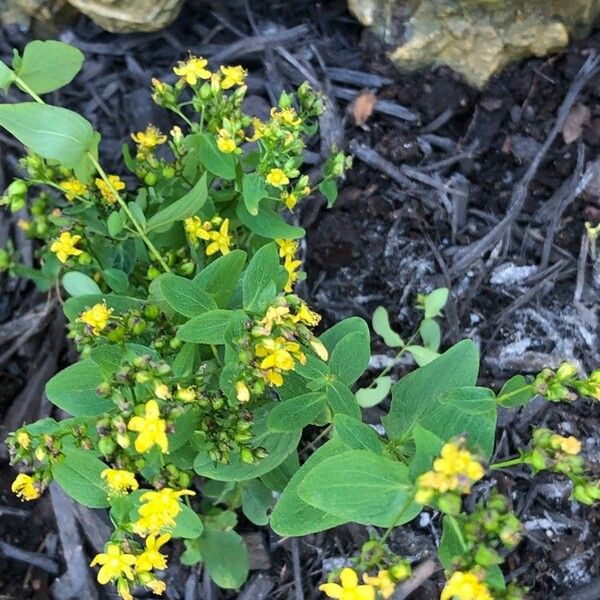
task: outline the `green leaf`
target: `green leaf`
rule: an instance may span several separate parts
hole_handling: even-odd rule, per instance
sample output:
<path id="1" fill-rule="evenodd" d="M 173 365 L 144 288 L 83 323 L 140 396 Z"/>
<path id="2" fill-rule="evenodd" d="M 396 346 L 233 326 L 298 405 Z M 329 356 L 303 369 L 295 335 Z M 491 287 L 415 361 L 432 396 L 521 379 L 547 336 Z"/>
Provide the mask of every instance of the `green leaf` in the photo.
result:
<path id="1" fill-rule="evenodd" d="M 119 211 L 112 211 L 107 220 L 107 226 L 110 237 L 115 237 L 123 230 L 124 226 L 124 222 L 123 217 Z"/>
<path id="2" fill-rule="evenodd" d="M 209 344 L 224 344 L 224 337 L 225 329 L 232 319 L 236 315 L 236 311 L 221 309 L 216 309 L 205 312 L 198 316 L 194 317 L 178 328 L 176 337 L 186 342 Z"/>
<path id="3" fill-rule="evenodd" d="M 411 480 L 415 480 L 421 474 L 431 469 L 434 459 L 439 456 L 445 441 L 440 438 L 420 425 L 416 425 L 412 432 L 415 445 L 415 453 L 409 465 L 409 473 Z"/>
<path id="4" fill-rule="evenodd" d="M 340 380 L 334 380 L 327 383 L 326 394 L 327 402 L 334 414 L 345 414 L 356 419 L 360 419 L 361 413 L 360 408 L 353 393 L 347 385 Z"/>
<path id="5" fill-rule="evenodd" d="M 0 60 L 0 88 L 3 92 L 7 92 L 14 79 L 14 74 L 12 70 Z"/>
<path id="6" fill-rule="evenodd" d="M 403 346 L 403 341 L 399 335 L 390 327 L 388 311 L 382 305 L 376 308 L 373 314 L 372 323 L 374 331 L 382 337 L 386 345 L 391 348 Z"/>
<path id="7" fill-rule="evenodd" d="M 214 299 L 195 282 L 185 278 L 169 273 L 161 275 L 158 279 L 158 285 L 167 304 L 178 313 L 190 318 L 198 316 L 209 311 L 213 311 L 217 309 L 217 305 Z"/>
<path id="8" fill-rule="evenodd" d="M 277 248 L 274 243 L 270 243 L 261 247 L 252 258 L 249 263 L 245 274 L 242 287 L 243 297 L 243 309 L 253 312 L 260 312 L 266 305 L 271 298 L 265 298 L 264 290 L 269 288 L 270 284 L 275 284 L 280 270 L 279 258 Z M 273 297 L 276 293 L 276 288 L 273 295 Z"/>
<path id="9" fill-rule="evenodd" d="M 446 288 L 438 288 L 424 297 L 424 315 L 426 319 L 441 316 L 441 312 L 447 302 L 449 294 L 449 290 Z"/>
<path id="10" fill-rule="evenodd" d="M 345 523 L 345 519 L 318 509 L 302 500 L 298 494 L 298 486 L 309 472 L 324 461 L 350 449 L 347 445 L 335 436 L 316 450 L 294 474 L 283 491 L 271 514 L 271 527 L 279 536 L 302 536 L 332 528 Z"/>
<path id="11" fill-rule="evenodd" d="M 245 482 L 241 486 L 242 510 L 245 516 L 253 523 L 258 526 L 265 526 L 269 523 L 268 511 L 272 506 L 274 501 L 272 492 L 258 479 L 255 479 Z"/>
<path id="12" fill-rule="evenodd" d="M 168 445 L 169 451 L 175 451 L 187 443 L 191 439 L 194 432 L 197 428 L 199 423 L 198 419 L 200 412 L 198 408 L 192 407 L 176 417 L 173 423 L 173 432 L 168 435 Z"/>
<path id="13" fill-rule="evenodd" d="M 181 198 L 164 208 L 148 219 L 145 228 L 147 232 L 153 231 L 160 232 L 166 232 L 175 222 L 183 220 L 193 215 L 200 210 L 205 203 L 208 196 L 207 177 L 205 172 L 191 190 Z"/>
<path id="14" fill-rule="evenodd" d="M 319 509 L 335 515 L 348 521 L 385 527 L 405 523 L 415 517 L 420 511 L 420 506 L 411 503 L 401 518 L 397 520 L 400 509 L 412 497 L 414 490 L 408 476 L 408 469 L 405 465 L 367 450 L 352 450 L 327 459 L 309 471 L 298 487 L 298 493 L 302 499 Z"/>
<path id="15" fill-rule="evenodd" d="M 70 45 L 54 40 L 42 41 L 36 40 L 28 43 L 25 47 L 20 64 L 15 74 L 34 92 L 38 94 L 44 94 L 58 89 L 71 82 L 80 70 L 84 60 L 84 55 L 80 50 Z"/>
<path id="16" fill-rule="evenodd" d="M 258 447 L 264 447 L 268 453 L 267 457 L 252 464 L 247 464 L 241 461 L 239 453 L 233 452 L 231 460 L 229 464 L 214 463 L 206 453 L 200 453 L 197 457 L 194 464 L 194 470 L 200 475 L 221 481 L 242 481 L 259 477 L 272 470 L 284 461 L 290 454 L 296 450 L 300 437 L 301 430 L 286 432 L 274 432 L 268 428 L 267 421 L 269 413 L 273 407 L 272 403 L 259 408 L 254 411 L 253 436 L 253 446 Z"/>
<path id="17" fill-rule="evenodd" d="M 258 214 L 258 209 L 260 201 L 267 196 L 267 188 L 264 178 L 259 174 L 255 172 L 253 173 L 244 173 L 242 179 L 242 195 L 245 206 L 250 215 L 255 216 Z"/>
<path id="18" fill-rule="evenodd" d="M 105 302 L 108 307 L 113 309 L 116 314 L 128 311 L 132 309 L 138 309 L 143 306 L 144 301 L 140 299 L 131 297 L 108 294 L 89 294 L 70 298 L 63 304 L 63 311 L 70 322 L 76 320 L 83 311 L 98 303 Z"/>
<path id="19" fill-rule="evenodd" d="M 361 332 L 354 332 L 345 336 L 336 344 L 331 353 L 329 364 L 330 371 L 344 383 L 350 385 L 356 382 L 365 371 L 369 365 L 370 353 L 370 338 Z"/>
<path id="20" fill-rule="evenodd" d="M 125 346 L 113 344 L 103 344 L 93 348 L 90 352 L 88 358 L 98 365 L 100 368 L 104 377 L 109 378 L 119 369 L 128 350 Z"/>
<path id="21" fill-rule="evenodd" d="M 439 324 L 433 319 L 424 319 L 420 324 L 419 329 L 419 333 L 425 347 L 436 352 L 439 350 L 441 339 L 441 332 Z"/>
<path id="22" fill-rule="evenodd" d="M 375 385 L 374 387 L 366 388 L 360 388 L 355 395 L 358 403 L 362 408 L 367 408 L 375 406 L 385 399 L 389 393 L 392 383 L 392 378 L 388 376 L 380 376 L 374 381 Z"/>
<path id="23" fill-rule="evenodd" d="M 341 321 L 329 329 L 320 336 L 320 341 L 326 346 L 327 350 L 331 353 L 339 341 L 348 334 L 357 332 L 362 333 L 365 337 L 370 338 L 370 333 L 369 328 L 365 320 L 359 317 L 351 317 Z"/>
<path id="24" fill-rule="evenodd" d="M 429 348 L 417 345 L 410 345 L 406 347 L 406 351 L 411 353 L 416 363 L 421 367 L 422 367 L 430 363 L 440 356 L 438 352 L 434 351 Z"/>
<path id="25" fill-rule="evenodd" d="M 62 285 L 69 295 L 74 297 L 93 294 L 101 294 L 102 292 L 96 282 L 89 276 L 76 271 L 70 271 L 63 276 Z"/>
<path id="26" fill-rule="evenodd" d="M 247 256 L 246 252 L 236 249 L 223 256 L 221 256 L 205 267 L 194 277 L 193 282 L 200 288 L 212 296 L 217 304 L 219 308 L 228 308 L 230 300 L 236 288 L 237 283 L 244 268 Z"/>
<path id="27" fill-rule="evenodd" d="M 129 281 L 127 273 L 126 273 L 120 269 L 114 268 L 110 268 L 102 271 L 102 276 L 109 287 L 116 293 L 126 293 L 129 289 Z"/>
<path id="28" fill-rule="evenodd" d="M 506 408 L 512 408 L 527 405 L 531 399 L 536 396 L 531 387 L 527 382 L 526 378 L 521 375 L 515 375 L 506 382 L 500 391 L 497 398 L 498 404 Z M 511 395 L 503 399 L 503 395 Z"/>
<path id="29" fill-rule="evenodd" d="M 90 508 L 107 508 L 110 504 L 107 497 L 107 490 L 100 475 L 108 466 L 98 459 L 93 452 L 67 447 L 63 449 L 64 456 L 63 460 L 52 467 L 53 477 L 68 495 L 80 504 Z"/>
<path id="30" fill-rule="evenodd" d="M 328 179 L 321 182 L 318 187 L 321 193 L 326 197 L 327 201 L 327 208 L 331 208 L 335 202 L 337 198 L 338 192 L 337 186 L 335 181 L 331 179 Z"/>
<path id="31" fill-rule="evenodd" d="M 175 518 L 176 526 L 172 529 L 171 534 L 173 538 L 195 539 L 204 532 L 204 526 L 199 516 L 189 507 L 185 504 L 180 502 L 181 513 Z"/>
<path id="32" fill-rule="evenodd" d="M 311 392 L 276 404 L 269 414 L 268 424 L 270 429 L 277 431 L 289 431 L 304 427 L 309 424 L 319 416 L 325 406 L 325 395 L 321 392 Z"/>
<path id="33" fill-rule="evenodd" d="M 297 452 L 292 452 L 282 463 L 267 473 L 263 474 L 259 480 L 269 489 L 281 493 L 292 477 L 299 469 L 299 460 Z"/>
<path id="34" fill-rule="evenodd" d="M 377 454 L 382 454 L 383 448 L 381 441 L 376 431 L 370 426 L 358 420 L 343 414 L 336 414 L 333 420 L 335 431 L 343 442 L 353 449 L 359 449 L 368 450 Z"/>
<path id="35" fill-rule="evenodd" d="M 239 587 L 246 581 L 249 570 L 249 556 L 247 547 L 240 535 L 233 530 L 223 531 L 207 527 L 204 533 L 198 540 L 198 546 L 206 569 L 211 579 L 220 587 L 226 589 L 235 589 Z"/>
<path id="36" fill-rule="evenodd" d="M 457 521 L 452 515 L 445 515 L 443 519 L 443 527 L 442 534 L 438 551 L 438 556 L 442 565 L 446 569 L 450 569 L 453 565 L 453 559 L 464 555 L 469 552 L 469 547 L 463 536 Z"/>
<path id="37" fill-rule="evenodd" d="M 194 144 L 197 144 L 200 162 L 204 165 L 209 172 L 225 180 L 231 180 L 235 179 L 236 173 L 235 169 L 236 161 L 233 154 L 226 154 L 219 151 L 214 136 L 207 134 L 197 134 L 191 137 Z"/>
<path id="38" fill-rule="evenodd" d="M 78 417 L 96 416 L 116 408 L 111 400 L 97 395 L 96 388 L 105 380 L 100 368 L 92 359 L 85 359 L 66 368 L 50 379 L 46 385 L 46 395 L 53 404 L 72 415 Z"/>
<path id="39" fill-rule="evenodd" d="M 0 124 L 25 146 L 45 159 L 56 160 L 66 167 L 73 168 L 81 165 L 82 161 L 87 160 L 86 153 L 96 151 L 98 140 L 90 123 L 85 119 L 76 113 L 60 107 L 39 104 L 35 102 L 0 105 Z"/>
<path id="40" fill-rule="evenodd" d="M 245 206 L 240 203 L 236 209 L 236 213 L 242 224 L 249 228 L 252 232 L 269 239 L 283 238 L 284 239 L 298 239 L 304 237 L 305 231 L 303 228 L 287 223 L 279 213 L 272 209 L 265 206 L 260 207 L 256 215 L 250 214 Z"/>
<path id="41" fill-rule="evenodd" d="M 307 355 L 305 364 L 303 365 L 299 363 L 295 365 L 294 372 L 306 379 L 313 381 L 322 379 L 324 380 L 329 374 L 329 369 L 326 363 L 317 357 L 311 355 Z"/>
<path id="42" fill-rule="evenodd" d="M 492 565 L 486 568 L 486 576 L 485 580 L 487 584 L 490 588 L 498 590 L 502 590 L 506 589 L 506 583 L 501 568 L 497 565 Z"/>
<path id="43" fill-rule="evenodd" d="M 173 374 L 178 378 L 190 377 L 193 374 L 196 361 L 196 345 L 192 343 L 184 343 L 173 361 L 172 366 Z"/>

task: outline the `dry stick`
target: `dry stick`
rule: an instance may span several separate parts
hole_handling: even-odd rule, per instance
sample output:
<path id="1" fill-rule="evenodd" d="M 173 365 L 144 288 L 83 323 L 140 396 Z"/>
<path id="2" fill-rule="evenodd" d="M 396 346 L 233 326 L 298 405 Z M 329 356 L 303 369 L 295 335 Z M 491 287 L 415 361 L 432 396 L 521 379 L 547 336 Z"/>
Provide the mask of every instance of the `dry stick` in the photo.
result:
<path id="1" fill-rule="evenodd" d="M 295 600 L 303 600 L 304 597 L 301 574 L 300 557 L 298 539 L 294 537 L 290 540 L 292 563 L 294 582 L 294 590 Z"/>
<path id="2" fill-rule="evenodd" d="M 441 568 L 434 560 L 428 559 L 415 568 L 412 577 L 400 585 L 396 590 L 391 600 L 404 600 L 417 589 L 435 573 Z"/>
<path id="3" fill-rule="evenodd" d="M 574 302 L 577 303 L 581 301 L 585 284 L 585 272 L 590 243 L 589 236 L 585 233 L 582 237 L 579 255 L 577 265 L 577 270 L 576 285 L 574 295 Z"/>
<path id="4" fill-rule="evenodd" d="M 527 196 L 529 187 L 544 157 L 562 128 L 571 111 L 572 107 L 583 88 L 593 76 L 597 74 L 600 57 L 593 51 L 577 74 L 559 109 L 556 121 L 545 141 L 521 179 L 516 185 L 511 197 L 507 212 L 503 219 L 486 235 L 466 248 L 459 254 L 463 255 L 455 263 L 451 269 L 451 276 L 457 276 L 497 244 L 508 231 L 522 209 Z"/>
<path id="5" fill-rule="evenodd" d="M 58 574 L 58 564 L 46 555 L 36 552 L 27 551 L 0 540 L 0 554 L 6 558 L 26 563 L 54 575 Z"/>

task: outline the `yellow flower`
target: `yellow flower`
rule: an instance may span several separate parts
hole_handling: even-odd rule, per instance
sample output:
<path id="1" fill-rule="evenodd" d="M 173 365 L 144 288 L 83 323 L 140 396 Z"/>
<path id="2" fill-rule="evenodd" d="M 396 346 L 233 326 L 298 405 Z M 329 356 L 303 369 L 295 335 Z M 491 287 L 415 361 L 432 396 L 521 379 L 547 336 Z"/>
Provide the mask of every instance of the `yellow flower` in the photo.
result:
<path id="1" fill-rule="evenodd" d="M 17 224 L 18 228 L 25 232 L 29 231 L 31 228 L 31 222 L 25 219 L 22 218 L 18 219 Z"/>
<path id="2" fill-rule="evenodd" d="M 317 313 L 311 310 L 305 302 L 301 302 L 300 306 L 297 311 L 296 315 L 293 315 L 291 319 L 294 323 L 301 322 L 311 327 L 318 325 L 322 317 Z"/>
<path id="3" fill-rule="evenodd" d="M 175 393 L 175 398 L 184 402 L 193 402 L 197 396 L 195 388 L 191 386 L 184 388 L 177 384 L 177 390 Z"/>
<path id="4" fill-rule="evenodd" d="M 196 85 L 198 79 L 210 79 L 211 73 L 206 67 L 208 61 L 202 57 L 196 57 L 191 55 L 187 61 L 179 61 L 178 66 L 173 68 L 174 73 L 186 81 L 190 85 Z"/>
<path id="5" fill-rule="evenodd" d="M 295 127 L 301 124 L 303 120 L 297 115 L 296 110 L 290 107 L 281 109 L 274 107 L 271 110 L 271 117 L 282 124 Z"/>
<path id="6" fill-rule="evenodd" d="M 31 501 L 39 498 L 40 492 L 33 478 L 26 474 L 20 473 L 22 474 L 18 474 L 11 486 L 11 491 L 17 495 L 22 501 Z"/>
<path id="7" fill-rule="evenodd" d="M 152 151 L 157 146 L 166 142 L 167 136 L 161 133 L 159 129 L 153 125 L 149 125 L 146 130 L 131 134 L 133 141 L 142 149 L 146 151 Z"/>
<path id="8" fill-rule="evenodd" d="M 239 66 L 221 66 L 220 69 L 224 76 L 221 82 L 221 88 L 226 90 L 236 85 L 240 86 L 244 84 L 247 71 L 243 67 Z"/>
<path id="9" fill-rule="evenodd" d="M 238 381 L 235 385 L 236 393 L 237 400 L 241 403 L 247 403 L 250 399 L 250 392 L 246 384 L 242 381 Z"/>
<path id="10" fill-rule="evenodd" d="M 170 488 L 164 488 L 158 491 L 152 491 L 144 493 L 140 498 L 142 503 L 138 511 L 140 518 L 134 524 L 134 531 L 140 535 L 144 536 L 149 534 L 158 535 L 163 529 L 175 526 L 175 519 L 181 510 L 178 498 L 184 495 L 196 495 L 192 490 L 182 490 L 176 491 Z"/>
<path id="11" fill-rule="evenodd" d="M 220 151 L 227 154 L 230 153 L 235 152 L 237 148 L 235 141 L 231 136 L 231 135 L 228 131 L 224 129 L 220 129 L 217 139 L 217 146 Z"/>
<path id="12" fill-rule="evenodd" d="M 192 244 L 197 244 L 199 240 L 210 240 L 209 232 L 212 228 L 212 224 L 208 221 L 204 223 L 201 220 L 198 216 L 191 216 L 193 217 L 186 218 L 184 222 L 184 228 Z"/>
<path id="13" fill-rule="evenodd" d="M 281 198 L 288 209 L 291 210 L 295 207 L 298 201 L 298 200 L 297 196 L 293 193 L 284 192 L 281 197 Z"/>
<path id="14" fill-rule="evenodd" d="M 16 440 L 19 445 L 24 449 L 28 449 L 31 441 L 29 434 L 25 431 L 19 431 L 16 435 Z"/>
<path id="15" fill-rule="evenodd" d="M 259 323 L 264 326 L 267 333 L 269 333 L 274 325 L 282 325 L 286 321 L 289 316 L 290 311 L 288 306 L 270 306 L 267 310 L 264 318 Z"/>
<path id="16" fill-rule="evenodd" d="M 339 600 L 375 600 L 375 588 L 371 585 L 359 585 L 358 581 L 358 577 L 355 571 L 350 568 L 343 568 L 340 574 L 340 584 L 332 583 L 326 583 L 319 586 L 319 590 L 325 593 L 328 598 Z"/>
<path id="17" fill-rule="evenodd" d="M 149 588 L 150 588 L 153 593 L 160 596 L 165 592 L 166 588 L 166 583 L 157 579 L 152 579 L 144 584 Z"/>
<path id="18" fill-rule="evenodd" d="M 129 584 L 127 580 L 123 578 L 119 578 L 116 585 L 118 594 L 120 595 L 123 600 L 134 600 L 134 599 L 130 591 Z"/>
<path id="19" fill-rule="evenodd" d="M 328 350 L 321 341 L 315 338 L 310 341 L 310 346 L 319 357 L 324 361 L 328 361 Z"/>
<path id="20" fill-rule="evenodd" d="M 265 372 L 264 376 L 264 380 L 266 381 L 268 385 L 277 387 L 281 387 L 283 384 L 283 378 L 280 372 L 272 369 Z"/>
<path id="21" fill-rule="evenodd" d="M 379 570 L 378 575 L 376 576 L 369 576 L 366 574 L 363 575 L 363 582 L 376 588 L 384 600 L 387 600 L 393 596 L 395 590 L 396 584 L 391 578 L 389 572 L 386 570 Z"/>
<path id="22" fill-rule="evenodd" d="M 281 258 L 290 257 L 294 257 L 298 249 L 299 243 L 295 240 L 280 239 L 275 239 L 275 241 L 279 247 L 279 255 Z"/>
<path id="23" fill-rule="evenodd" d="M 486 584 L 480 580 L 474 573 L 457 571 L 450 578 L 447 582 L 440 596 L 440 600 L 494 600 Z"/>
<path id="24" fill-rule="evenodd" d="M 566 437 L 556 434 L 552 436 L 554 442 L 561 450 L 567 454 L 572 455 L 576 455 L 580 453 L 582 447 L 581 443 L 578 439 L 573 436 Z"/>
<path id="25" fill-rule="evenodd" d="M 84 195 L 87 191 L 87 186 L 76 178 L 70 178 L 59 183 L 59 186 L 64 193 L 67 200 L 72 201 L 78 196 Z"/>
<path id="26" fill-rule="evenodd" d="M 160 553 L 160 548 L 171 539 L 170 534 L 161 534 L 158 538 L 154 535 L 150 535 L 146 538 L 145 549 L 137 558 L 136 565 L 136 569 L 139 571 L 149 571 L 153 569 L 164 570 L 167 566 L 166 556 Z"/>
<path id="27" fill-rule="evenodd" d="M 206 248 L 206 255 L 209 256 L 219 251 L 224 255 L 229 254 L 232 237 L 228 234 L 229 220 L 227 217 L 222 223 L 219 231 L 210 232 L 209 236 L 212 241 Z"/>
<path id="28" fill-rule="evenodd" d="M 70 256 L 78 256 L 84 252 L 74 246 L 82 239 L 80 235 L 72 235 L 68 232 L 62 232 L 58 240 L 57 240 L 52 243 L 50 250 L 55 253 L 60 262 L 65 263 Z"/>
<path id="29" fill-rule="evenodd" d="M 162 400 L 166 400 L 171 398 L 171 394 L 169 388 L 166 384 L 162 383 L 156 383 L 154 389 L 154 393 L 156 397 Z"/>
<path id="30" fill-rule="evenodd" d="M 98 336 L 107 326 L 111 315 L 113 311 L 112 309 L 107 307 L 105 303 L 98 303 L 87 310 L 82 312 L 78 319 L 81 322 L 89 326 L 93 335 Z"/>
<path id="31" fill-rule="evenodd" d="M 303 365 L 306 359 L 300 349 L 300 345 L 296 342 L 291 342 L 280 336 L 274 339 L 267 338 L 257 345 L 255 352 L 257 357 L 262 357 L 263 359 L 260 364 L 260 369 L 267 369 L 276 368 L 285 371 L 293 370 L 294 366 L 294 357 L 296 357 Z"/>
<path id="32" fill-rule="evenodd" d="M 282 169 L 278 168 L 272 168 L 266 177 L 267 184 L 268 183 L 274 187 L 281 188 L 283 185 L 287 185 L 289 183 L 289 179 L 286 174 Z"/>
<path id="33" fill-rule="evenodd" d="M 116 175 L 107 175 L 108 182 L 106 182 L 100 178 L 95 178 L 95 183 L 103 198 L 108 204 L 113 204 L 117 201 L 117 197 L 115 193 L 125 189 L 125 183 Z"/>
<path id="34" fill-rule="evenodd" d="M 135 555 L 123 553 L 118 544 L 108 544 L 106 553 L 101 553 L 95 556 L 89 566 L 94 566 L 100 563 L 101 567 L 97 575 L 97 579 L 100 584 L 104 585 L 110 581 L 125 575 L 128 579 L 133 580 L 134 576 L 132 568 L 136 561 Z"/>
<path id="35" fill-rule="evenodd" d="M 288 274 L 288 278 L 286 283 L 284 287 L 284 291 L 288 293 L 292 292 L 294 283 L 298 280 L 298 274 L 297 270 L 302 264 L 302 260 L 296 260 L 289 256 L 286 256 L 284 263 L 284 267 Z"/>
<path id="36" fill-rule="evenodd" d="M 251 137 L 246 137 L 246 141 L 252 142 L 256 141 L 264 136 L 270 130 L 266 124 L 262 122 L 259 118 L 255 117 L 252 120 L 252 125 L 254 128 L 254 133 Z"/>
<path id="37" fill-rule="evenodd" d="M 109 495 L 112 496 L 127 493 L 131 490 L 137 490 L 139 486 L 134 473 L 126 470 L 107 468 L 101 472 L 101 478 L 106 479 L 109 489 Z"/>
<path id="38" fill-rule="evenodd" d="M 150 400 L 145 405 L 145 411 L 144 416 L 133 416 L 128 423 L 128 429 L 138 433 L 135 443 L 135 448 L 138 453 L 144 453 L 151 449 L 155 444 L 159 446 L 162 453 L 168 453 L 168 441 L 166 433 L 166 422 L 160 418 L 160 412 L 158 404 L 155 400 Z"/>

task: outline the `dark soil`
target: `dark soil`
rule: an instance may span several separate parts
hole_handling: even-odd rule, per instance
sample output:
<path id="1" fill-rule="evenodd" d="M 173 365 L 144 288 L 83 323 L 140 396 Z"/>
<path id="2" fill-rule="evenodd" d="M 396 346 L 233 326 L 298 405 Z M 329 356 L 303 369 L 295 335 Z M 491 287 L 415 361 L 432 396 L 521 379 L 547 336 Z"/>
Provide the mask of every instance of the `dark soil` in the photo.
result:
<path id="1" fill-rule="evenodd" d="M 399 332 L 406 338 L 416 326 L 415 295 L 445 285 L 453 290 L 443 323 L 445 347 L 466 336 L 480 343 L 482 354 L 482 384 L 497 386 L 515 372 L 532 373 L 567 358 L 587 371 L 600 365 L 597 300 L 600 287 L 600 263 L 577 266 L 585 220 L 600 221 L 600 170 L 592 171 L 600 146 L 600 77 L 595 76 L 576 100 L 590 112 L 574 142 L 567 144 L 559 134 L 537 170 L 524 206 L 498 243 L 458 270 L 460 251 L 489 232 L 506 214 L 512 192 L 556 121 L 558 109 L 590 51 L 600 47 L 599 33 L 556 56 L 525 61 L 494 79 L 482 93 L 471 89 L 455 74 L 443 67 L 403 76 L 394 69 L 375 40 L 354 21 L 341 2 L 198 2 L 189 1 L 179 19 L 165 31 L 154 34 L 118 36 L 103 32 L 83 17 L 60 31 L 61 38 L 80 47 L 86 55 L 86 67 L 74 84 L 55 94 L 54 102 L 83 112 L 103 134 L 102 152 L 111 171 L 117 168 L 122 142 L 149 122 L 168 128 L 165 117 L 150 101 L 148 91 L 151 76 L 170 80 L 170 66 L 189 51 L 249 68 L 252 107 L 260 113 L 284 89 L 315 76 L 333 101 L 324 121 L 320 146 L 361 144 L 377 152 L 371 166 L 357 158 L 331 211 L 316 199 L 302 207 L 298 219 L 309 230 L 305 253 L 308 278 L 301 291 L 325 317 L 326 326 L 352 314 L 369 318 L 379 304 L 387 307 Z M 600 512 L 569 502 L 569 488 L 560 478 L 514 472 L 498 475 L 497 486 L 512 498 L 525 527 L 525 539 L 507 562 L 510 577 L 531 588 L 531 598 L 600 598 Z M 75 357 L 65 346 L 59 310 L 28 283 L 3 279 L 0 307 L 0 412 L 6 432 L 51 411 L 42 394 L 44 382 L 61 366 Z M 247 527 L 257 568 L 239 599 L 294 597 L 293 556 L 299 552 L 304 598 L 317 598 L 316 586 L 326 571 L 354 552 L 369 534 L 363 527 L 347 526 L 292 542 L 278 540 L 270 531 L 257 534 Z M 600 476 L 600 414 L 597 404 L 550 405 L 535 401 L 523 410 L 500 415 L 498 458 L 506 458 L 528 442 L 530 425 L 542 424 L 582 438 L 586 455 Z M 4 462 L 0 471 L 0 539 L 12 546 L 53 557 L 64 571 L 49 497 L 31 505 L 19 505 L 10 492 L 11 471 Z M 0 599 L 63 598 L 47 591 L 55 576 L 12 558 L 0 562 Z M 417 564 L 434 554 L 441 527 L 438 515 L 424 513 L 416 524 L 397 533 L 391 544 Z M 363 126 L 354 126 L 345 101 L 337 100 L 350 90 L 350 99 L 366 87 L 375 90 L 387 113 L 413 112 L 412 122 L 376 110 Z M 199 581 L 202 596 L 189 595 L 197 573 L 172 567 L 168 598 L 235 598 Z M 19 146 L 0 132 L 0 188 L 16 174 Z M 243 35 L 272 36 L 303 23 L 307 29 L 284 45 L 268 44 L 252 52 L 252 44 L 232 45 Z M 4 213 L 0 221 L 0 247 L 11 238 L 26 262 L 32 260 L 32 247 L 15 228 L 16 218 Z M 6 61 L 12 46 L 21 47 L 37 33 L 8 28 L 0 32 L 0 58 Z M 438 570 L 410 598 L 438 598 L 441 574 Z M 373 340 L 373 367 L 385 365 L 389 353 L 378 338 Z M 583 193 L 568 193 L 587 171 L 589 181 Z M 402 178 L 385 176 L 385 160 L 402 171 Z M 554 242 L 544 259 L 543 243 L 550 234 Z M 309 157 L 318 169 L 320 144 Z M 368 416 L 375 424 L 382 411 L 376 408 Z M 561 205 L 561 190 L 570 198 Z"/>

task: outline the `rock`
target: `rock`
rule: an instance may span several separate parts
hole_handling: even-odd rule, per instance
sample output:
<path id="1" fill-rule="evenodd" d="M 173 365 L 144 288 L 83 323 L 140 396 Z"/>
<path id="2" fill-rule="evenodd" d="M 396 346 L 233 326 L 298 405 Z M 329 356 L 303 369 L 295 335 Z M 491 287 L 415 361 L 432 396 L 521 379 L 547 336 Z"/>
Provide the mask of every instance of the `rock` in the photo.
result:
<path id="1" fill-rule="evenodd" d="M 388 44 L 399 45 L 389 53 L 391 58 L 401 69 L 418 69 L 430 65 L 446 65 L 461 73 L 469 83 L 478 88 L 483 87 L 491 77 L 509 63 L 532 55 L 540 57 L 566 46 L 572 37 L 577 38 L 587 35 L 600 13 L 600 0 L 478 0 L 348 0 L 349 8 L 362 23 L 368 26 Z"/>

